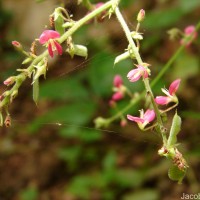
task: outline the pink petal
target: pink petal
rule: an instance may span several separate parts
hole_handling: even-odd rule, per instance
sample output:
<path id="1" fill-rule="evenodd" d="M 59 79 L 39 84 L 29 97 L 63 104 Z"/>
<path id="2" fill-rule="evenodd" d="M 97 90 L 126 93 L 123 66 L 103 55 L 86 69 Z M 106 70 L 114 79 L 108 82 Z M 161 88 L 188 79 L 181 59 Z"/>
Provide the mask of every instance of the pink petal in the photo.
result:
<path id="1" fill-rule="evenodd" d="M 53 57 L 54 54 L 53 53 L 52 46 L 50 42 L 48 45 L 48 51 L 50 56 Z"/>
<path id="2" fill-rule="evenodd" d="M 62 55 L 62 47 L 58 42 L 54 40 L 54 43 L 56 47 L 57 51 L 59 55 Z"/>
<path id="3" fill-rule="evenodd" d="M 158 96 L 155 98 L 155 102 L 160 105 L 165 105 L 169 103 L 170 102 L 170 98 L 166 96 Z"/>
<path id="4" fill-rule="evenodd" d="M 60 35 L 57 31 L 51 30 L 46 30 L 40 35 L 39 42 L 42 44 L 46 44 L 44 43 L 48 42 L 49 39 L 56 39 L 60 37 Z"/>
<path id="5" fill-rule="evenodd" d="M 121 92 L 117 92 L 112 95 L 112 100 L 117 101 L 121 100 L 124 96 Z"/>
<path id="6" fill-rule="evenodd" d="M 173 81 L 170 86 L 169 89 L 169 93 L 170 95 L 174 95 L 179 87 L 181 79 L 176 79 L 178 80 Z"/>
<path id="7" fill-rule="evenodd" d="M 137 69 L 133 69 L 135 70 L 131 70 L 127 75 L 128 78 L 130 82 L 135 82 L 140 79 L 141 75 L 142 77 L 141 70 Z"/>
<path id="8" fill-rule="evenodd" d="M 127 115 L 127 119 L 130 119 L 128 120 L 133 121 L 137 123 L 143 123 L 144 121 L 145 120 L 138 117 L 135 117 L 131 115 Z"/>
<path id="9" fill-rule="evenodd" d="M 148 122 L 150 122 L 154 120 L 155 116 L 155 111 L 153 110 L 148 109 L 145 113 L 144 116 L 144 120 Z"/>
<path id="10" fill-rule="evenodd" d="M 120 87 L 123 83 L 123 81 L 120 75 L 117 75 L 114 77 L 113 84 L 115 87 Z"/>

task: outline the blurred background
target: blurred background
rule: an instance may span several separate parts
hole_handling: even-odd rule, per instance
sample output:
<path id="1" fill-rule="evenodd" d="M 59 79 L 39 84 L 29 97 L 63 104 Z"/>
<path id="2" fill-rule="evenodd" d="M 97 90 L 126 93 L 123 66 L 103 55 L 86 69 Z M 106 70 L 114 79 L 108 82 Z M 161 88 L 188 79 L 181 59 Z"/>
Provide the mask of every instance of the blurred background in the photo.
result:
<path id="1" fill-rule="evenodd" d="M 112 95 L 113 77 L 117 74 L 121 74 L 124 79 L 124 83 L 132 92 L 143 91 L 142 81 L 131 85 L 127 80 L 126 75 L 133 66 L 132 60 L 126 60 L 113 67 L 113 62 L 116 56 L 122 53 L 128 45 L 123 32 L 114 15 L 110 20 L 106 20 L 102 23 L 88 24 L 82 27 L 73 37 L 76 44 L 86 45 L 89 50 L 89 55 L 87 60 L 80 57 L 71 58 L 67 53 L 50 61 L 46 80 L 40 78 L 40 98 L 37 106 L 33 103 L 31 80 L 27 80 L 19 90 L 19 94 L 10 107 L 10 112 L 12 119 L 12 126 L 8 128 L 2 127 L 0 131 L 0 200 L 142 200 L 173 200 L 180 199 L 183 193 L 196 194 L 200 191 L 199 159 L 200 155 L 200 92 L 200 68 L 200 39 L 198 38 L 190 47 L 183 50 L 167 72 L 154 89 L 156 95 L 161 94 L 160 88 L 164 86 L 168 88 L 171 81 L 181 77 L 181 85 L 178 91 L 179 102 L 178 111 L 183 121 L 181 132 L 178 136 L 179 148 L 183 153 L 190 167 L 186 177 L 181 185 L 170 180 L 167 173 L 169 165 L 167 160 L 158 156 L 157 151 L 162 146 L 161 139 L 155 132 L 141 132 L 135 124 L 130 122 L 124 127 L 120 127 L 120 118 L 104 130 L 95 130 L 93 121 L 97 116 L 110 117 L 117 111 L 109 107 L 109 101 Z M 136 18 L 138 11 L 142 8 L 146 10 L 146 18 L 140 30 L 144 35 L 144 39 L 141 44 L 141 53 L 144 61 L 152 65 L 152 80 L 180 46 L 180 39 L 173 41 L 169 40 L 168 30 L 175 27 L 182 30 L 189 25 L 196 25 L 200 17 L 200 0 L 123 0 L 120 5 L 125 18 L 129 26 L 133 31 L 136 27 Z M 64 5 L 76 21 L 85 15 L 88 11 L 82 6 L 77 6 L 77 1 L 73 0 L 43 0 L 0 0 L 0 94 L 7 88 L 2 83 L 9 76 L 16 75 L 16 69 L 21 68 L 22 56 L 12 48 L 11 41 L 18 40 L 28 50 L 32 41 L 39 36 L 48 24 L 48 17 L 58 5 Z M 138 115 L 138 110 L 144 106 L 143 101 L 131 109 L 128 113 L 134 115 Z M 130 99 L 126 98 L 118 104 L 119 109 L 125 107 Z M 168 114 L 169 125 L 174 111 Z M 94 0 L 93 4 L 99 2 Z"/>

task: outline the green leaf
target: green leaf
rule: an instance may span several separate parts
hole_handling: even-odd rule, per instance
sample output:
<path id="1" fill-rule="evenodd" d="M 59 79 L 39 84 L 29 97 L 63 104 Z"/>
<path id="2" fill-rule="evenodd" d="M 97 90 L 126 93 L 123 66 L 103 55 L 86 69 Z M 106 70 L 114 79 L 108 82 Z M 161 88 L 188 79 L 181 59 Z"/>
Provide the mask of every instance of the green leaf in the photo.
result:
<path id="1" fill-rule="evenodd" d="M 178 181 L 178 182 L 180 185 L 186 173 L 186 171 L 183 171 L 179 169 L 176 165 L 172 165 L 169 169 L 168 171 L 168 175 L 170 179 L 174 181 Z"/>
<path id="2" fill-rule="evenodd" d="M 39 79 L 36 79 L 33 83 L 33 99 L 36 105 L 38 104 L 39 92 Z"/>
<path id="3" fill-rule="evenodd" d="M 167 143 L 167 148 L 169 148 L 173 147 L 176 143 L 177 139 L 177 135 L 179 132 L 181 128 L 181 119 L 177 114 L 176 112 L 173 118 L 172 125 L 170 131 L 169 137 Z"/>

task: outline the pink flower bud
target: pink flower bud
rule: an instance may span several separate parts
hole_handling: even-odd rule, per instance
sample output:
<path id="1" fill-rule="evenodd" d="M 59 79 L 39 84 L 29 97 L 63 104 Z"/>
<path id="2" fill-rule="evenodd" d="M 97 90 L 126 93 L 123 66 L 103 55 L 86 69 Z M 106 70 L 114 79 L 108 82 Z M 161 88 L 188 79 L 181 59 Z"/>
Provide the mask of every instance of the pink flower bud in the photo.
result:
<path id="1" fill-rule="evenodd" d="M 191 25 L 189 26 L 187 26 L 184 30 L 185 35 L 181 40 L 180 42 L 181 44 L 187 46 L 185 47 L 189 47 L 193 40 L 195 40 L 197 38 L 198 34 L 196 30 L 195 26 Z"/>
<path id="2" fill-rule="evenodd" d="M 15 77 L 12 76 L 8 78 L 3 82 L 4 84 L 4 85 L 8 86 L 12 85 L 15 81 Z"/>
<path id="3" fill-rule="evenodd" d="M 120 75 L 116 75 L 114 78 L 113 83 L 114 86 L 119 88 L 123 83 L 123 81 Z"/>
<path id="4" fill-rule="evenodd" d="M 118 91 L 119 92 L 114 93 L 112 97 L 113 102 L 114 101 L 118 101 L 121 100 L 124 96 L 122 92 Z"/>
<path id="5" fill-rule="evenodd" d="M 12 41 L 12 45 L 16 48 L 20 50 L 22 49 L 22 45 L 17 41 Z"/>
<path id="6" fill-rule="evenodd" d="M 144 20 L 145 16 L 145 10 L 143 9 L 141 9 L 138 14 L 137 19 L 138 22 L 140 22 Z"/>
<path id="7" fill-rule="evenodd" d="M 114 100 L 110 100 L 109 103 L 110 107 L 114 108 L 115 106 L 116 108 L 116 102 Z"/>
<path id="8" fill-rule="evenodd" d="M 123 119 L 122 119 L 120 123 L 121 128 L 122 127 L 125 127 L 127 124 L 127 120 Z"/>

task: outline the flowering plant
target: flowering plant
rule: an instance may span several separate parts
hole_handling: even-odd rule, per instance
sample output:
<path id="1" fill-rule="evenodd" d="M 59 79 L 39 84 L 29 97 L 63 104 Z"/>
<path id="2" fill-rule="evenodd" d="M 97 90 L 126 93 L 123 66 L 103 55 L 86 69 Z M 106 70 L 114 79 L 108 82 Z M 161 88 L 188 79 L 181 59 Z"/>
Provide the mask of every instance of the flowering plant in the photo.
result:
<path id="1" fill-rule="evenodd" d="M 9 87 L 0 97 L 0 125 L 2 126 L 4 121 L 5 126 L 9 127 L 11 124 L 11 119 L 8 108 L 18 94 L 18 91 L 22 83 L 28 78 L 32 78 L 33 92 L 33 99 L 37 105 L 39 94 L 39 78 L 43 75 L 45 78 L 49 59 L 54 57 L 57 55 L 64 55 L 66 51 L 72 58 L 76 55 L 86 58 L 88 55 L 87 47 L 74 43 L 72 36 L 80 27 L 96 18 L 99 23 L 108 16 L 109 19 L 112 15 L 116 15 L 118 21 L 125 33 L 128 43 L 126 51 L 115 58 L 114 63 L 118 63 L 123 60 L 127 59 L 131 59 L 134 61 L 136 68 L 132 69 L 127 75 L 128 80 L 133 84 L 138 81 L 143 81 L 145 90 L 141 95 L 134 95 L 124 84 L 122 79 L 119 75 L 114 78 L 113 85 L 114 94 L 111 96 L 110 105 L 114 107 L 116 106 L 117 102 L 128 96 L 131 98 L 130 104 L 128 108 L 134 105 L 145 96 L 151 101 L 145 109 L 140 110 L 140 117 L 133 116 L 127 113 L 128 109 L 119 112 L 118 114 L 107 119 L 100 117 L 95 120 L 95 124 L 97 128 L 108 126 L 112 122 L 121 117 L 121 125 L 124 126 L 128 123 L 122 115 L 127 114 L 127 119 L 137 123 L 138 127 L 143 131 L 150 130 L 156 131 L 162 138 L 162 146 L 158 152 L 159 156 L 164 156 L 172 161 L 172 166 L 169 170 L 169 177 L 174 180 L 181 182 L 186 173 L 188 166 L 186 161 L 180 152 L 177 147 L 177 135 L 181 128 L 181 117 L 175 112 L 171 125 L 170 131 L 164 125 L 163 115 L 178 105 L 178 98 L 176 95 L 181 80 L 177 79 L 170 84 L 169 90 L 163 89 L 162 90 L 167 96 L 159 96 L 155 97 L 152 88 L 156 83 L 162 74 L 162 73 L 150 83 L 151 71 L 151 65 L 143 61 L 140 52 L 140 42 L 143 38 L 143 36 L 139 31 L 141 24 L 145 18 L 145 13 L 144 8 L 140 10 L 137 17 L 137 25 L 134 31 L 131 32 L 119 8 L 120 0 L 111 0 L 105 3 L 100 3 L 93 5 L 88 1 L 83 1 L 79 0 L 79 3 L 83 3 L 89 10 L 87 14 L 83 18 L 78 21 L 74 21 L 65 9 L 61 7 L 55 9 L 54 13 L 50 17 L 51 24 L 55 30 L 44 30 L 38 38 L 36 38 L 32 44 L 30 52 L 25 51 L 22 45 L 17 41 L 12 42 L 13 46 L 26 57 L 22 63 L 24 65 L 28 65 L 28 67 L 24 69 L 18 69 L 19 75 L 8 77 L 4 82 L 4 84 Z M 188 47 L 197 36 L 197 33 L 195 27 L 191 26 L 186 29 L 185 30 L 183 38 L 181 40 L 181 44 Z M 38 55 L 36 53 L 36 42 L 38 42 L 46 48 L 42 54 Z M 175 103 L 174 105 L 162 111 L 158 106 L 161 105 L 167 105 L 170 103 Z M 175 170 L 179 172 L 178 175 L 173 173 Z M 169 65 L 166 65 L 165 71 Z"/>

